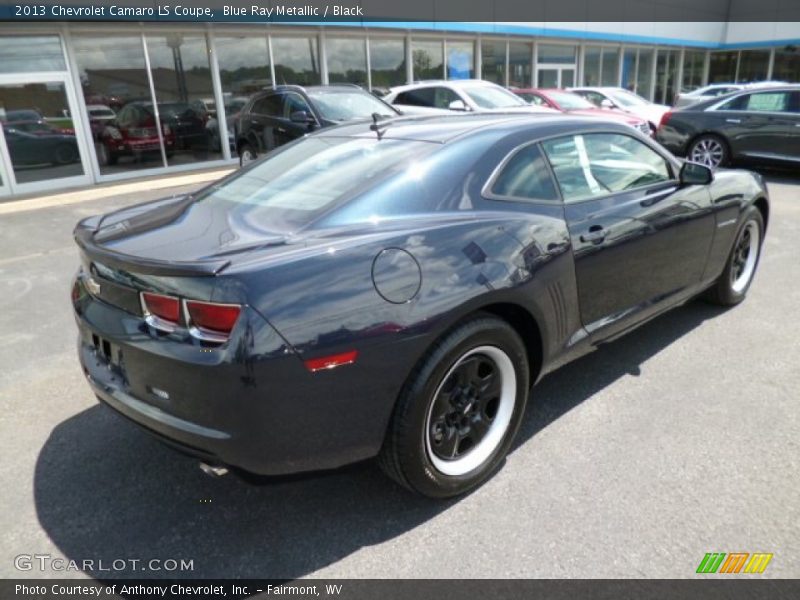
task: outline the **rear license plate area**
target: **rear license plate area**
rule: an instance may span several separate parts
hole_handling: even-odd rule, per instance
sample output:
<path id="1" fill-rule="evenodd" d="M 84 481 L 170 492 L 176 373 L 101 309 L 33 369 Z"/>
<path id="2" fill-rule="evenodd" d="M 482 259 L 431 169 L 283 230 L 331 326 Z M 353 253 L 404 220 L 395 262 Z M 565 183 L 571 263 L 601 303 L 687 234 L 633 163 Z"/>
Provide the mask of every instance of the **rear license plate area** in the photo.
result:
<path id="1" fill-rule="evenodd" d="M 124 378 L 124 367 L 122 349 L 108 340 L 92 332 L 90 337 L 93 353 L 97 361 L 99 366 L 104 366 L 117 375 Z"/>

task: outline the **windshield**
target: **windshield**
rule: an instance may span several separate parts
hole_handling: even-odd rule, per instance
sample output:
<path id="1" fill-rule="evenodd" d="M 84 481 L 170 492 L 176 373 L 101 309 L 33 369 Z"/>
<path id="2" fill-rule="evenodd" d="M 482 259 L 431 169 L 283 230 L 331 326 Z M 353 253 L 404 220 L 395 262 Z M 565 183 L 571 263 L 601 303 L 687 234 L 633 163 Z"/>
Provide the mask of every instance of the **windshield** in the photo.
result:
<path id="1" fill-rule="evenodd" d="M 175 117 L 181 115 L 186 112 L 189 108 L 188 104 L 178 103 L 163 103 L 158 105 L 159 114 L 163 117 Z M 148 110 L 152 111 L 151 105 L 148 105 Z"/>
<path id="2" fill-rule="evenodd" d="M 97 117 L 107 117 L 111 118 L 115 116 L 114 112 L 109 109 L 90 109 L 89 112 L 90 116 Z"/>
<path id="3" fill-rule="evenodd" d="M 477 105 L 482 108 L 489 109 L 494 109 L 514 107 L 527 105 L 525 101 L 514 94 L 499 87 L 491 86 L 483 86 L 467 87 L 463 89 L 464 93 Z"/>
<path id="4" fill-rule="evenodd" d="M 625 90 L 616 90 L 607 93 L 615 102 L 625 107 L 636 106 L 643 106 L 649 104 L 647 100 L 640 96 L 632 92 Z"/>
<path id="5" fill-rule="evenodd" d="M 575 94 L 564 92 L 549 92 L 548 95 L 562 110 L 575 110 L 592 109 L 597 108 L 591 102 Z"/>
<path id="6" fill-rule="evenodd" d="M 271 231 L 290 232 L 304 227 L 339 203 L 367 190 L 385 178 L 403 169 L 410 162 L 436 149 L 439 145 L 419 141 L 365 138 L 308 137 L 289 145 L 201 194 L 197 201 L 220 204 L 231 213 L 231 218 Z"/>
<path id="7" fill-rule="evenodd" d="M 310 92 L 309 95 L 324 119 L 335 121 L 344 121 L 369 118 L 375 113 L 384 116 L 397 116 L 396 112 L 383 102 L 371 95 L 354 90 L 353 92 Z"/>

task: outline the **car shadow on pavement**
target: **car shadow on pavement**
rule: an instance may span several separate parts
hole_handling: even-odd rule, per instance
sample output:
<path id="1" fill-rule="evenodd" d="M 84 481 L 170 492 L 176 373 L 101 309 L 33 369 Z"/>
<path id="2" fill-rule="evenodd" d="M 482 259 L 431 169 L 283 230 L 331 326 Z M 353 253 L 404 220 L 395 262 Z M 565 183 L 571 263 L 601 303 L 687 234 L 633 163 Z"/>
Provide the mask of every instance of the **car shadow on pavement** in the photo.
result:
<path id="1" fill-rule="evenodd" d="M 64 421 L 53 430 L 37 460 L 34 485 L 35 506 L 41 526 L 67 559 L 76 561 L 87 575 L 105 579 L 113 577 L 296 578 L 319 570 L 371 545 L 382 543 L 415 528 L 455 504 L 457 500 L 438 502 L 416 497 L 384 477 L 373 463 L 365 463 L 328 474 L 253 485 L 232 476 L 214 479 L 200 473 L 195 460 L 174 452 L 99 404 Z M 516 448 L 559 417 L 626 374 L 638 373 L 640 364 L 721 310 L 695 301 L 661 317 L 633 333 L 547 376 L 534 390 L 532 410 L 526 415 Z M 150 559 L 193 560 L 193 570 L 180 572 L 142 570 Z M 348 573 L 353 577 L 381 576 L 374 571 Z M 90 568 L 82 564 L 86 560 L 94 561 Z"/>

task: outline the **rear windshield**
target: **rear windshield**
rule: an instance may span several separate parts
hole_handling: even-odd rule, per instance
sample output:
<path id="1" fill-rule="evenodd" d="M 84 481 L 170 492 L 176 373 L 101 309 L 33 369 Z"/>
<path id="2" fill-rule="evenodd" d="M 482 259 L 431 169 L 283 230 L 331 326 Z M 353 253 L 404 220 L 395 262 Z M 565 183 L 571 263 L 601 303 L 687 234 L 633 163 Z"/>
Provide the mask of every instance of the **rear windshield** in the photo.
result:
<path id="1" fill-rule="evenodd" d="M 332 93 L 320 92 L 309 92 L 309 95 L 324 118 L 334 121 L 343 121 L 369 118 L 375 113 L 384 116 L 397 116 L 396 112 L 384 102 L 365 92 L 355 90 L 351 92 L 336 92 Z"/>
<path id="2" fill-rule="evenodd" d="M 209 188 L 198 197 L 197 201 L 218 204 L 225 210 L 231 211 L 232 217 L 264 230 L 288 233 L 302 228 L 341 203 L 372 187 L 382 180 L 404 169 L 411 161 L 436 149 L 438 145 L 420 141 L 385 139 L 379 141 L 377 137 L 355 138 L 325 137 L 308 137 L 290 145 L 217 185 Z"/>

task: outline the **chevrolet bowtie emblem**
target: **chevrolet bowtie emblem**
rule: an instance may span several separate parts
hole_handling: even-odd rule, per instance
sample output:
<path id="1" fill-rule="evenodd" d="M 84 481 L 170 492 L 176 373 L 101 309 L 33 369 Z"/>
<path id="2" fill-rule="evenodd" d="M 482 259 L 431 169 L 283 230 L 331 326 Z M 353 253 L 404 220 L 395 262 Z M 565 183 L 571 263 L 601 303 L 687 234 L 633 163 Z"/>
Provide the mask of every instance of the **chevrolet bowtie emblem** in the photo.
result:
<path id="1" fill-rule="evenodd" d="M 100 293 L 101 287 L 99 283 L 91 276 L 88 276 L 85 280 L 85 285 L 89 293 L 96 296 Z"/>

